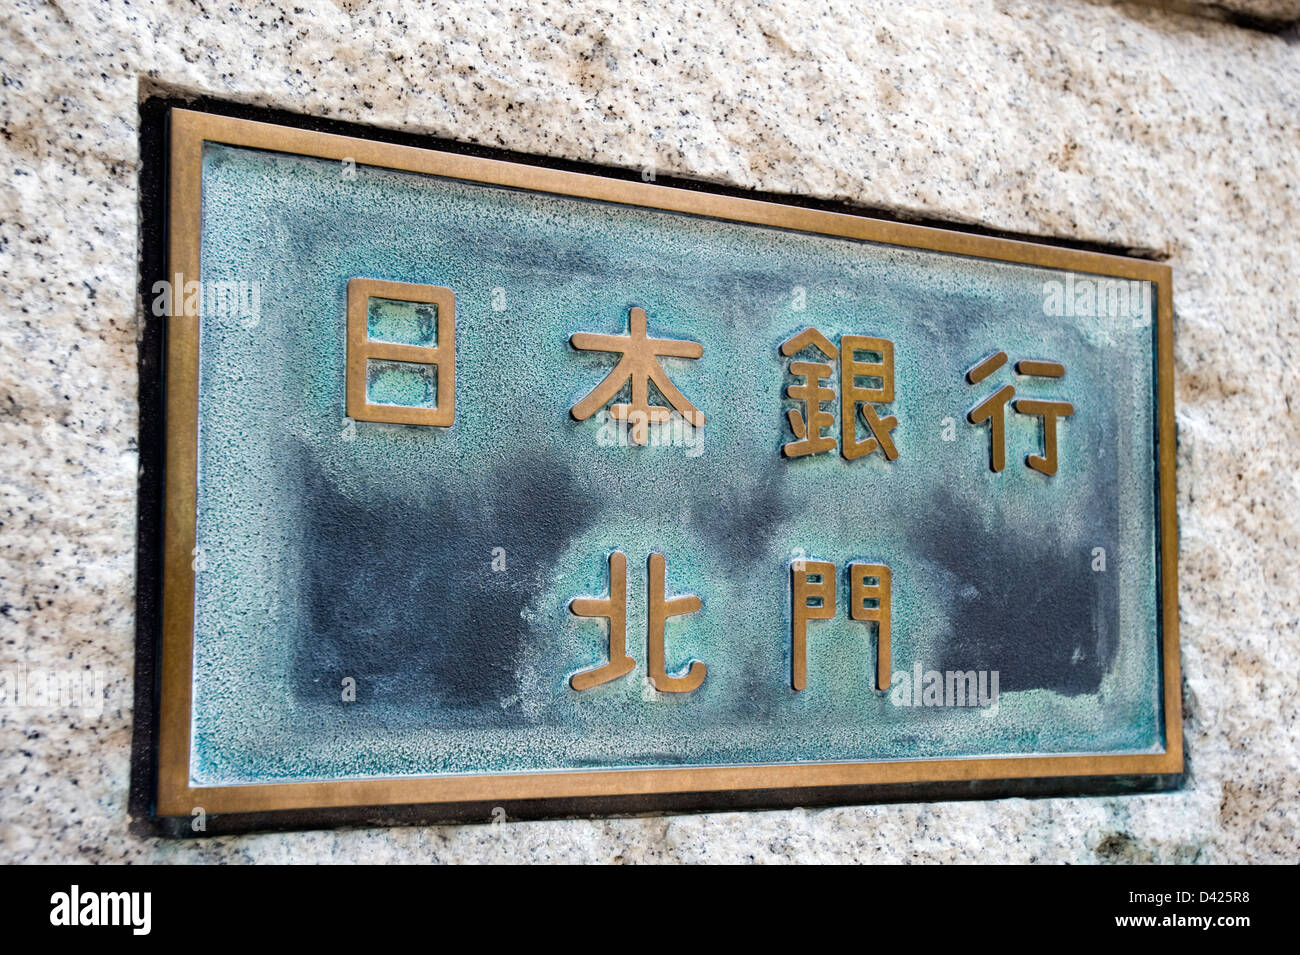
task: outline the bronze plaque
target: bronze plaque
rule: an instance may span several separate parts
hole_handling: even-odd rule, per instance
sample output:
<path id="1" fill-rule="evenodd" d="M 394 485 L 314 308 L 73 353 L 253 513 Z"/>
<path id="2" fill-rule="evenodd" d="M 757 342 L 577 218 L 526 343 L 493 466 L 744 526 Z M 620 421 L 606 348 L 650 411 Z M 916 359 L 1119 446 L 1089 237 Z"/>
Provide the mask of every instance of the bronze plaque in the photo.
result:
<path id="1" fill-rule="evenodd" d="M 586 174 L 179 109 L 170 112 L 166 271 L 147 303 L 166 325 L 166 456 L 157 814 L 175 816 L 372 806 L 611 808 L 768 804 L 1023 790 L 995 784 L 1054 779 L 1058 792 L 1182 773 L 1176 591 L 1170 269 L 1148 261 L 908 225 L 630 178 Z"/>

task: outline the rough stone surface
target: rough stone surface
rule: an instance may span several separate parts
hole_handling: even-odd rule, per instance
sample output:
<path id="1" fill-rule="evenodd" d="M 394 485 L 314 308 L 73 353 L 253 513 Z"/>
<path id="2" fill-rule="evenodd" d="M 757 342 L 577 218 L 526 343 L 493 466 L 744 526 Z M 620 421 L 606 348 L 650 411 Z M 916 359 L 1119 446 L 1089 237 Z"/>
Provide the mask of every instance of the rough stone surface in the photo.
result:
<path id="1" fill-rule="evenodd" d="M 251 0 L 247 4 L 14 0 L 0 12 L 0 339 L 5 359 L 0 366 L 0 669 L 96 669 L 109 677 L 103 714 L 0 707 L 0 858 L 8 860 L 335 861 L 1172 861 L 1300 861 L 1300 734 L 1294 705 L 1300 661 L 1300 435 L 1296 406 L 1300 344 L 1300 49 L 1293 39 L 1151 7 L 1067 1 L 687 3 L 577 0 L 414 5 L 403 0 Z M 1166 256 L 1175 270 L 1181 624 L 1190 781 L 1184 792 L 1152 796 L 946 803 L 745 814 L 253 835 L 177 844 L 130 835 L 126 810 L 132 697 L 137 404 L 138 105 L 142 87 L 190 92 L 543 154 L 707 179 L 1034 235 L 1086 240 Z M 1288 14 L 1294 2 L 1244 1 L 1234 6 Z"/>
<path id="2" fill-rule="evenodd" d="M 1253 22 L 1269 30 L 1284 29 L 1300 20 L 1300 0 L 1201 0 L 1133 0 L 1137 2 L 1170 10 L 1208 17 L 1229 18 L 1235 16 Z"/>

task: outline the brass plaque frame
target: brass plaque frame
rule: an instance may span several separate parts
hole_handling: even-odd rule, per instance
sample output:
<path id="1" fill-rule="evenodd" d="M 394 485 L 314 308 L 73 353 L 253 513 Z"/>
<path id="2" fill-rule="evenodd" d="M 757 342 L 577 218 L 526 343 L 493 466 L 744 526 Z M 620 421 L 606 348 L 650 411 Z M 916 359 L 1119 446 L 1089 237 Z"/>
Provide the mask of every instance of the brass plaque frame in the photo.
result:
<path id="1" fill-rule="evenodd" d="M 648 800 L 668 794 L 824 790 L 847 787 L 1082 777 L 1172 775 L 1183 771 L 1178 618 L 1171 268 L 1151 261 L 873 219 L 867 217 L 470 156 L 181 109 L 170 110 L 167 273 L 182 283 L 200 279 L 201 153 L 204 141 L 461 179 L 474 182 L 948 253 L 1151 282 L 1157 290 L 1156 322 L 1159 587 L 1165 751 L 1151 754 L 977 757 L 958 759 L 578 771 L 193 787 L 189 775 L 195 581 L 191 560 L 196 534 L 199 318 L 180 314 L 166 318 L 165 472 L 162 559 L 161 687 L 158 710 L 156 815 L 187 816 L 198 806 L 210 814 L 360 807 L 597 799 L 626 802 L 628 796 Z"/>

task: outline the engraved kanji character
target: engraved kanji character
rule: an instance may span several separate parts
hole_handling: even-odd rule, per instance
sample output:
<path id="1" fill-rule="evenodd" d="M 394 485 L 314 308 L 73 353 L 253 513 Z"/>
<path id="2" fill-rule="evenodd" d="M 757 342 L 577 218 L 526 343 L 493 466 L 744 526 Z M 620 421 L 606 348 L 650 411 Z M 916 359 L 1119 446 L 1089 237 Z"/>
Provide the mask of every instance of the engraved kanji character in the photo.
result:
<path id="1" fill-rule="evenodd" d="M 574 690 L 583 691 L 624 676 L 634 668 L 636 661 L 626 653 L 626 555 L 616 550 L 608 557 L 609 596 L 605 598 L 574 598 L 568 607 L 575 616 L 606 619 L 609 628 L 608 645 L 608 662 L 601 666 L 580 672 L 571 677 L 570 684 Z"/>
<path id="2" fill-rule="evenodd" d="M 790 372 L 802 381 L 787 387 L 785 395 L 803 404 L 804 412 L 788 408 L 787 417 L 796 440 L 783 445 L 782 452 L 792 458 L 835 449 L 835 437 L 823 434 L 824 429 L 834 425 L 834 417 L 821 406 L 834 401 L 835 395 L 832 389 L 821 386 L 821 380 L 831 378 L 834 369 L 829 363 L 797 361 L 790 364 Z M 838 358 L 838 350 L 817 329 L 809 328 L 781 345 L 781 352 L 788 357 L 813 344 L 829 358 Z"/>
<path id="3" fill-rule="evenodd" d="M 838 349 L 816 328 L 807 328 L 781 345 L 781 353 L 789 358 L 810 346 L 815 347 L 828 358 L 840 360 L 840 449 L 845 459 L 852 460 L 880 450 L 888 461 L 898 459 L 898 451 L 890 433 L 898 424 L 896 416 L 882 418 L 874 405 L 892 403 L 894 396 L 894 355 L 892 342 L 882 338 L 853 335 L 842 335 Z M 787 387 L 786 396 L 802 403 L 805 410 L 788 409 L 786 417 L 797 440 L 784 444 L 782 450 L 787 457 L 797 457 L 835 449 L 835 438 L 822 432 L 834 424 L 833 414 L 822 406 L 835 401 L 835 392 L 820 383 L 833 375 L 832 365 L 823 362 L 795 361 L 790 364 L 790 372 L 801 381 Z M 857 436 L 857 418 L 860 413 L 871 435 L 861 441 Z M 874 379 L 879 384 L 859 385 L 858 378 Z M 859 352 L 874 355 L 875 359 L 858 359 Z"/>
<path id="4" fill-rule="evenodd" d="M 1057 471 L 1057 420 L 1074 414 L 1074 405 L 1064 401 L 1019 398 L 1011 405 L 1017 413 L 1041 417 L 1043 424 L 1044 454 L 1026 456 L 1026 465 L 1050 477 Z M 997 473 L 1005 468 L 1005 407 L 1016 392 L 1012 386 L 1006 384 L 973 408 L 967 415 L 972 424 L 990 423 L 990 468 Z M 1019 375 L 1060 379 L 1065 375 L 1065 367 L 1059 362 L 1037 360 L 1021 360 L 1016 363 L 1015 370 Z M 966 373 L 967 380 L 973 384 L 984 380 L 1008 362 L 1007 353 L 1000 351 L 980 361 Z"/>
<path id="5" fill-rule="evenodd" d="M 892 341 L 881 338 L 845 335 L 840 338 L 841 386 L 841 454 L 850 460 L 881 450 L 888 461 L 896 460 L 899 455 L 890 433 L 897 425 L 897 417 L 891 416 L 881 419 L 874 404 L 891 404 L 894 399 L 894 357 Z M 857 440 L 856 418 L 859 410 L 872 436 L 861 441 Z M 880 383 L 878 387 L 864 387 L 857 384 L 857 377 L 876 378 Z M 860 351 L 880 355 L 877 361 L 858 360 L 857 355 Z"/>
<path id="6" fill-rule="evenodd" d="M 653 339 L 648 337 L 646 312 L 635 306 L 630 311 L 628 336 L 619 336 L 579 332 L 572 335 L 569 342 L 578 350 L 615 352 L 622 356 L 613 369 L 595 389 L 569 411 L 575 420 L 584 421 L 611 400 L 627 383 L 631 382 L 631 403 L 610 406 L 610 415 L 615 419 L 632 423 L 632 442 L 643 446 L 648 443 L 648 426 L 670 420 L 670 408 L 649 404 L 649 382 L 653 382 L 665 399 L 694 427 L 702 427 L 706 418 L 673 384 L 658 361 L 659 356 L 699 359 L 703 352 L 702 344 L 684 340 Z"/>

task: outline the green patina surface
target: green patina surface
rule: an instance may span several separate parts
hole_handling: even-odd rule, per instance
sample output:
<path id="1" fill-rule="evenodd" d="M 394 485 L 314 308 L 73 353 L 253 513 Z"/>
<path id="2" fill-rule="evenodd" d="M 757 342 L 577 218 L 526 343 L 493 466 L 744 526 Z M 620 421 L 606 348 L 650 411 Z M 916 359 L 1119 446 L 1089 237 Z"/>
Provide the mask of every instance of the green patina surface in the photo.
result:
<path id="1" fill-rule="evenodd" d="M 424 774 L 1068 753 L 1147 752 L 1162 747 L 1157 610 L 1152 315 L 1051 316 L 1058 272 L 359 167 L 350 179 L 332 162 L 209 145 L 203 154 L 203 280 L 260 283 L 258 316 L 204 315 L 201 338 L 198 544 L 204 556 L 196 593 L 193 776 L 198 785 Z M 456 423 L 449 430 L 348 421 L 345 415 L 346 283 L 356 276 L 451 287 L 456 295 Z M 896 461 L 827 454 L 787 461 L 789 363 L 778 346 L 808 325 L 825 333 L 885 336 L 895 345 Z M 614 356 L 571 348 L 573 332 L 626 334 L 631 307 L 646 309 L 651 336 L 702 342 L 702 358 L 662 360 L 672 380 L 709 420 L 645 448 L 614 439 L 600 416 L 578 423 L 568 413 L 613 367 Z M 998 670 L 998 707 L 904 707 L 874 688 L 874 628 L 849 619 L 846 569 L 851 561 L 888 563 L 893 573 L 893 670 Z M 1009 413 L 1006 471 L 988 470 L 988 432 L 965 421 L 968 409 L 1004 383 L 1022 396 L 1069 400 L 1076 412 L 1060 425 L 1060 471 L 1050 479 L 1023 465 L 1042 442 L 1038 418 Z M 667 556 L 668 595 L 698 594 L 703 609 L 667 624 L 668 672 L 699 658 L 710 670 L 693 694 L 659 694 L 646 687 L 646 560 L 652 550 Z M 638 665 L 627 677 L 581 693 L 568 686 L 572 674 L 605 662 L 604 627 L 568 612 L 572 597 L 605 595 L 608 553 L 628 554 L 628 649 Z M 790 563 L 803 557 L 836 563 L 837 616 L 809 624 L 808 689 L 791 690 Z M 374 339 L 434 345 L 434 308 L 373 301 L 367 324 Z M 436 385 L 422 372 L 372 360 L 366 380 L 371 402 L 431 405 Z M 1021 358 L 1057 359 L 1068 369 L 1061 381 L 1015 375 Z M 976 386 L 963 371 L 997 349 L 1013 362 Z M 356 702 L 342 701 L 343 679 L 356 680 Z"/>

